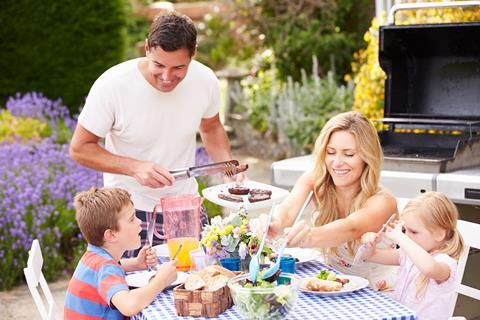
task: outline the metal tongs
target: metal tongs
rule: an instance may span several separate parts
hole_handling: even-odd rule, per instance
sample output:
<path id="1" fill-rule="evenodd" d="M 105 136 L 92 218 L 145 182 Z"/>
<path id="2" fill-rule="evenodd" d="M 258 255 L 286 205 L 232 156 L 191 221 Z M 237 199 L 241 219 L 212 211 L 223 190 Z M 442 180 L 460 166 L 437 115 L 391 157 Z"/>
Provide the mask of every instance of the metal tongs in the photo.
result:
<path id="1" fill-rule="evenodd" d="M 186 168 L 171 170 L 169 171 L 175 178 L 177 180 L 187 179 L 191 177 L 211 175 L 221 173 L 229 177 L 233 177 L 238 173 L 248 170 L 248 165 L 244 164 L 240 165 L 237 160 L 230 160 L 228 161 L 218 162 L 205 165 Z"/>

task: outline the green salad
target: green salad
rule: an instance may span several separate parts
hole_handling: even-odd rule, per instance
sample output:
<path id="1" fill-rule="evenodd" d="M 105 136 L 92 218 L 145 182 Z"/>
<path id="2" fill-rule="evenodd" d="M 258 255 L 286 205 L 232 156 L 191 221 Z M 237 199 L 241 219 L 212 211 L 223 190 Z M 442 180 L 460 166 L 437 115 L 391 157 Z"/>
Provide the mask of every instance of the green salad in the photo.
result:
<path id="1" fill-rule="evenodd" d="M 295 285 L 289 284 L 282 284 L 280 285 L 275 282 L 271 283 L 265 280 L 261 280 L 262 272 L 260 272 L 256 284 L 247 281 L 235 283 L 232 294 L 234 300 L 241 313 L 248 319 L 277 319 L 284 318 L 294 303 L 298 293 Z M 252 289 L 250 290 L 243 290 L 245 289 Z"/>
<path id="2" fill-rule="evenodd" d="M 336 273 L 332 271 L 325 270 L 321 270 L 321 272 L 316 275 L 317 278 L 321 280 L 326 280 L 335 281 L 337 277 Z"/>

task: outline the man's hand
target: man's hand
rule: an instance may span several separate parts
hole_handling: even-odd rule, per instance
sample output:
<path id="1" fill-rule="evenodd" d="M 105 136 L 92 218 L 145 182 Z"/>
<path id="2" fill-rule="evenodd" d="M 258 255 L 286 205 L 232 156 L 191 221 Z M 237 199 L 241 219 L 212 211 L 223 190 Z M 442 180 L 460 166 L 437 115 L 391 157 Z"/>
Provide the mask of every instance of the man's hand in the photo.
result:
<path id="1" fill-rule="evenodd" d="M 171 186 L 175 179 L 169 172 L 169 171 L 155 163 L 146 161 L 138 161 L 133 169 L 134 173 L 133 176 L 139 184 L 153 188 L 162 188 L 166 186 Z"/>
<path id="2" fill-rule="evenodd" d="M 240 173 L 239 173 L 234 176 L 230 176 L 224 175 L 223 178 L 224 183 L 228 183 L 235 182 L 238 184 L 240 184 L 244 182 L 246 180 L 248 180 L 243 171 Z"/>

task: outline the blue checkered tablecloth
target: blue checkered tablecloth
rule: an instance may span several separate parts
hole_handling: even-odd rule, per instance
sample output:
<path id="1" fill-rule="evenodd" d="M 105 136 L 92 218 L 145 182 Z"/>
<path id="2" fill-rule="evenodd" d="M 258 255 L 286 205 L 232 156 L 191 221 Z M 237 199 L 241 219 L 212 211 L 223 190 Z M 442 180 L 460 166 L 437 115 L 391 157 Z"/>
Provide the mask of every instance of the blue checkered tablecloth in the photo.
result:
<path id="1" fill-rule="evenodd" d="M 370 288 L 365 288 L 343 296 L 333 297 L 322 297 L 317 295 L 300 292 L 294 309 L 288 314 L 287 319 L 330 319 L 334 320 L 343 319 L 369 319 L 416 320 L 415 313 L 411 310 L 385 295 Z M 176 315 L 172 290 L 166 290 L 157 296 L 150 306 L 132 318 L 136 320 L 167 319 L 202 319 L 204 318 L 184 317 L 180 317 Z M 326 267 L 318 261 L 313 261 L 296 266 L 296 274 L 303 278 L 314 275 L 320 270 Z M 217 319 L 243 319 L 234 306 L 220 315 Z"/>

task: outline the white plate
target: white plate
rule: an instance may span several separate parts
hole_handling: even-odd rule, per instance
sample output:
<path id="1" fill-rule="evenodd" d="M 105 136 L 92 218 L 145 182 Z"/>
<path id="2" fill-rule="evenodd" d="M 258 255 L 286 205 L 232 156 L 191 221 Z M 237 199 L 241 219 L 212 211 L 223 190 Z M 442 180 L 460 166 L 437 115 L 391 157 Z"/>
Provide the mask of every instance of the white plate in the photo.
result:
<path id="1" fill-rule="evenodd" d="M 299 259 L 296 263 L 297 265 L 312 261 L 317 260 L 323 261 L 323 257 L 321 253 L 318 250 L 306 248 L 298 248 L 292 247 L 294 248 L 285 248 L 284 253 L 290 255 L 294 258 Z"/>
<path id="2" fill-rule="evenodd" d="M 157 272 L 153 270 L 151 271 L 143 271 L 127 274 L 126 279 L 127 285 L 131 287 L 143 287 L 148 284 L 149 281 L 151 277 L 153 277 L 156 273 Z M 166 288 L 170 288 L 178 285 L 185 282 L 185 280 L 188 275 L 187 273 L 178 270 L 177 275 L 177 279 L 169 286 Z"/>
<path id="3" fill-rule="evenodd" d="M 370 282 L 366 279 L 358 276 L 348 275 L 336 275 L 342 279 L 349 279 L 349 283 L 345 284 L 340 291 L 328 291 L 330 292 L 322 291 L 313 291 L 304 289 L 304 284 L 308 278 L 303 278 L 299 290 L 305 293 L 331 297 L 334 296 L 340 296 L 354 292 L 362 289 L 367 287 Z"/>
<path id="4" fill-rule="evenodd" d="M 223 207 L 238 210 L 243 205 L 248 210 L 253 210 L 271 207 L 275 203 L 281 202 L 289 193 L 289 191 L 270 185 L 254 181 L 248 180 L 243 182 L 242 186 L 254 189 L 264 189 L 272 191 L 271 199 L 252 203 L 248 201 L 248 195 L 240 196 L 243 198 L 243 202 L 234 202 L 221 199 L 218 196 L 219 193 L 229 194 L 228 188 L 235 186 L 235 182 L 213 186 L 203 190 L 203 196 L 210 201 Z"/>

